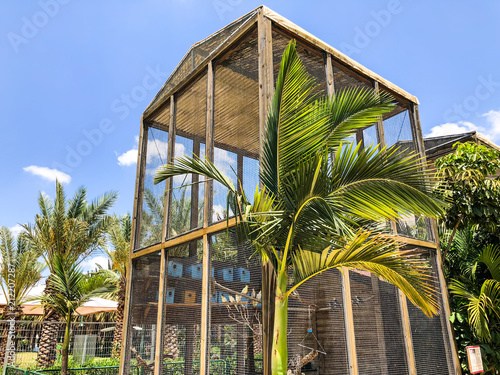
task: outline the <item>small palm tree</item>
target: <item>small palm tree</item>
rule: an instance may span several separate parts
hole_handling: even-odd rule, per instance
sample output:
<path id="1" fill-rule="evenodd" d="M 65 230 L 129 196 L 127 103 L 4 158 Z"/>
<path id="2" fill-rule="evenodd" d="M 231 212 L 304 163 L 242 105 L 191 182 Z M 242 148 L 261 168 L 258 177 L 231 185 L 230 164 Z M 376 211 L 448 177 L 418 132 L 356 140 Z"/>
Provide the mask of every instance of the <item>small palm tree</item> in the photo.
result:
<path id="1" fill-rule="evenodd" d="M 53 293 L 42 296 L 41 302 L 55 311 L 65 322 L 65 333 L 62 348 L 62 354 L 61 375 L 67 375 L 69 350 L 69 346 L 71 335 L 71 324 L 74 318 L 77 309 L 94 297 L 101 296 L 116 290 L 112 282 L 110 283 L 108 272 L 100 272 L 85 275 L 76 263 L 67 263 L 62 256 L 56 255 L 54 258 L 52 281 L 52 285 Z"/>
<path id="2" fill-rule="evenodd" d="M 500 246 L 490 244 L 486 246 L 477 259 L 477 261 L 469 271 L 464 272 L 468 277 L 461 280 L 452 280 L 449 287 L 450 291 L 455 295 L 468 301 L 466 306 L 468 311 L 469 320 L 469 324 L 476 337 L 485 342 L 491 342 L 491 333 L 490 326 L 492 319 L 500 319 Z M 487 268 L 491 276 L 491 278 L 485 280 L 479 288 L 475 278 L 475 272 L 479 263 L 483 263 Z"/>
<path id="3" fill-rule="evenodd" d="M 116 298 L 118 304 L 116 314 L 116 323 L 113 341 L 113 350 L 112 354 L 114 358 L 119 358 L 120 348 L 122 340 L 123 322 L 125 305 L 126 283 L 127 271 L 130 253 L 131 231 L 131 220 L 130 213 L 120 218 L 114 217 L 114 222 L 109 231 L 110 240 L 113 248 L 112 250 L 107 248 L 105 252 L 109 255 L 111 265 L 110 269 L 117 273 L 118 279 L 118 288 Z"/>
<path id="4" fill-rule="evenodd" d="M 286 374 L 288 358 L 287 347 L 287 326 L 288 298 L 293 291 L 309 279 L 329 269 L 343 267 L 369 271 L 400 288 L 412 302 L 429 315 L 436 313 L 438 306 L 430 281 L 430 268 L 411 251 L 400 251 L 395 237 L 377 230 L 378 224 L 391 220 L 396 220 L 410 214 L 435 216 L 442 211 L 440 202 L 431 197 L 424 165 L 417 156 L 404 150 L 355 147 L 344 140 L 359 130 L 376 123 L 382 115 L 393 110 L 393 97 L 362 89 L 348 89 L 335 95 L 332 99 L 316 96 L 317 86 L 300 61 L 293 40 L 284 52 L 273 98 L 267 117 L 267 126 L 261 160 L 260 180 L 262 185 L 257 188 L 252 205 L 241 190 L 211 162 L 195 156 L 176 159 L 173 164 L 164 166 L 155 176 L 155 184 L 174 176 L 192 173 L 201 175 L 219 182 L 228 189 L 228 201 L 239 220 L 239 230 L 245 232 L 264 262 L 270 262 L 276 275 L 274 332 L 271 365 L 273 374 Z M 293 268 L 293 280 L 287 272 Z"/>
<path id="5" fill-rule="evenodd" d="M 9 229 L 5 227 L 0 227 L 0 252 L 1 256 L 0 265 L 0 286 L 6 299 L 6 305 L 2 312 L 3 319 L 13 318 L 17 321 L 21 319 L 23 312 L 21 305 L 26 301 L 29 292 L 41 279 L 41 272 L 46 265 L 39 261 L 40 254 L 36 251 L 30 248 L 23 234 L 19 235 L 16 240 Z M 5 341 L 0 348 L 0 363 L 3 363 L 5 355 Z M 8 337 L 7 329 L 3 332 L 2 337 Z"/>
<path id="6" fill-rule="evenodd" d="M 78 189 L 72 199 L 67 200 L 62 185 L 56 181 L 56 195 L 53 202 L 43 193 L 39 194 L 38 202 L 40 213 L 36 215 L 34 224 L 23 225 L 26 231 L 26 238 L 32 248 L 41 253 L 49 269 L 50 274 L 46 282 L 45 295 L 52 295 L 52 276 L 55 271 L 54 265 L 56 257 L 60 257 L 68 264 L 78 264 L 95 251 L 105 247 L 106 233 L 111 221 L 107 212 L 117 198 L 117 193 L 113 192 L 107 193 L 91 202 L 87 202 L 87 193 L 84 187 Z M 59 318 L 56 311 L 44 308 L 43 319 L 45 323 L 42 328 L 40 340 L 40 348 L 38 354 L 38 362 L 41 367 L 46 367 L 52 365 L 56 357 L 57 334 Z"/>

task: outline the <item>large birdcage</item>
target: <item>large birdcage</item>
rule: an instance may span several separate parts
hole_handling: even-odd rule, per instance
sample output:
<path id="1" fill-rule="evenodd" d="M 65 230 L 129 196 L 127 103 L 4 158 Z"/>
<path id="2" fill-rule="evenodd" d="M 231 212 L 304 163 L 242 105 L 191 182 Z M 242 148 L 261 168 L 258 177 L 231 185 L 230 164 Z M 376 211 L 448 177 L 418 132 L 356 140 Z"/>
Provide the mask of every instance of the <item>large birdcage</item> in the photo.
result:
<path id="1" fill-rule="evenodd" d="M 398 100 L 396 108 L 373 125 L 359 132 L 350 140 L 365 147 L 371 144 L 401 147 L 424 155 L 417 99 L 269 9 L 262 6 L 191 47 L 142 116 L 133 223 L 132 262 L 129 273 L 121 374 L 127 374 L 132 365 L 139 365 L 149 374 L 268 374 L 271 343 L 269 328 L 269 275 L 249 244 L 241 241 L 234 231 L 235 220 L 226 203 L 227 192 L 222 186 L 195 175 L 177 177 L 155 186 L 152 178 L 159 167 L 182 155 L 196 155 L 208 159 L 241 183 L 241 188 L 251 196 L 259 180 L 259 161 L 266 116 L 283 51 L 291 39 L 296 39 L 298 52 L 306 68 L 316 79 L 322 90 L 329 95 L 350 86 L 362 86 L 389 93 Z M 395 287 L 365 272 L 329 271 L 301 286 L 290 301 L 288 342 L 290 359 L 304 355 L 310 347 L 324 351 L 302 370 L 323 374 L 455 374 L 460 372 L 448 318 L 449 311 L 434 223 L 426 218 L 409 217 L 391 226 L 408 246 L 418 247 L 433 267 L 437 291 L 442 291 L 439 315 L 431 319 L 424 317 Z"/>

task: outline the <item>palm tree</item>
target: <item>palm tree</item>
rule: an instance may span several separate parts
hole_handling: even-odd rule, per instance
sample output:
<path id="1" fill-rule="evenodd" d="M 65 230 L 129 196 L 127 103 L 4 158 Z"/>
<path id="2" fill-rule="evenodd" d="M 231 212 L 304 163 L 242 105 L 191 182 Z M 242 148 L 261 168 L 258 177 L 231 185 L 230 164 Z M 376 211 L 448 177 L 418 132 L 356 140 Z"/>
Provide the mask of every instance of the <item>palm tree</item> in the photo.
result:
<path id="1" fill-rule="evenodd" d="M 114 249 L 105 249 L 111 261 L 111 270 L 115 271 L 118 276 L 118 288 L 116 297 L 118 304 L 116 314 L 116 324 L 114 333 L 112 357 L 119 358 L 120 348 L 122 340 L 123 323 L 125 304 L 126 284 L 127 270 L 130 253 L 131 231 L 131 218 L 129 213 L 121 218 L 115 217 L 114 222 L 109 231 L 110 240 Z"/>
<path id="2" fill-rule="evenodd" d="M 62 347 L 62 352 L 61 375 L 67 375 L 68 366 L 69 346 L 71 335 L 71 324 L 75 316 L 76 310 L 92 298 L 108 293 L 113 292 L 115 288 L 108 278 L 108 272 L 100 272 L 85 275 L 76 263 L 68 263 L 61 255 L 57 254 L 54 258 L 52 280 L 52 284 L 53 294 L 42 295 L 41 302 L 55 311 L 65 321 L 65 330 L 64 339 Z"/>
<path id="3" fill-rule="evenodd" d="M 0 227 L 0 252 L 1 256 L 0 265 L 0 286 L 6 299 L 6 305 L 2 312 L 3 319 L 13 318 L 17 321 L 21 319 L 23 312 L 21 305 L 26 301 L 29 291 L 41 280 L 41 272 L 45 265 L 38 260 L 40 254 L 31 248 L 21 233 L 16 240 L 9 229 L 5 227 Z M 6 343 L 2 342 L 0 349 L 0 363 L 3 363 L 5 355 Z M 3 332 L 2 337 L 8 337 L 7 329 Z"/>
<path id="4" fill-rule="evenodd" d="M 455 295 L 469 301 L 466 305 L 468 312 L 469 324 L 476 337 L 485 342 L 491 342 L 491 334 L 490 325 L 495 318 L 500 319 L 500 247 L 496 245 L 488 244 L 480 254 L 473 266 L 468 271 L 464 270 L 464 275 L 469 276 L 461 278 L 463 280 L 452 280 L 449 287 L 450 291 Z M 478 263 L 483 263 L 487 268 L 490 274 L 491 278 L 486 279 L 479 288 L 475 275 L 476 271 L 478 267 Z"/>
<path id="5" fill-rule="evenodd" d="M 399 251 L 396 238 L 379 230 L 379 224 L 388 220 L 396 220 L 410 214 L 434 216 L 442 211 L 442 204 L 430 196 L 430 188 L 422 160 L 405 150 L 355 147 L 345 142 L 345 138 L 378 121 L 381 115 L 392 110 L 393 98 L 384 93 L 378 94 L 370 90 L 351 88 L 336 94 L 332 99 L 316 96 L 317 86 L 298 58 L 293 40 L 284 52 L 272 102 L 268 112 L 266 133 L 261 158 L 260 185 L 256 191 L 252 206 L 246 196 L 228 178 L 209 161 L 187 157 L 175 159 L 173 165 L 166 165 L 155 175 L 155 184 L 177 175 L 192 173 L 201 175 L 219 182 L 229 190 L 228 201 L 239 220 L 238 229 L 246 234 L 265 262 L 269 262 L 274 269 L 276 280 L 274 320 L 271 366 L 273 374 L 287 374 L 287 322 L 288 298 L 292 292 L 310 278 L 332 268 L 346 267 L 369 271 L 400 288 L 412 303 L 419 307 L 428 315 L 436 313 L 438 306 L 430 280 L 431 276 L 429 266 L 411 251 Z M 293 279 L 287 274 L 293 268 Z"/>
<path id="6" fill-rule="evenodd" d="M 110 223 L 110 218 L 106 213 L 116 200 L 117 196 L 116 192 L 109 192 L 89 203 L 87 201 L 87 193 L 84 187 L 79 188 L 72 199 L 66 200 L 63 186 L 56 181 L 56 195 L 53 202 L 44 194 L 40 192 L 38 200 L 40 213 L 36 215 L 34 224 L 23 225 L 26 231 L 26 238 L 32 248 L 41 253 L 49 269 L 50 274 L 47 279 L 44 294 L 48 296 L 52 295 L 52 280 L 55 270 L 54 266 L 56 257 L 61 257 L 65 264 L 73 264 L 77 265 L 96 250 L 105 247 L 106 232 Z M 42 328 L 38 356 L 38 362 L 41 367 L 46 367 L 52 365 L 56 357 L 57 334 L 59 317 L 56 311 L 47 306 L 44 309 L 43 319 L 45 323 Z"/>

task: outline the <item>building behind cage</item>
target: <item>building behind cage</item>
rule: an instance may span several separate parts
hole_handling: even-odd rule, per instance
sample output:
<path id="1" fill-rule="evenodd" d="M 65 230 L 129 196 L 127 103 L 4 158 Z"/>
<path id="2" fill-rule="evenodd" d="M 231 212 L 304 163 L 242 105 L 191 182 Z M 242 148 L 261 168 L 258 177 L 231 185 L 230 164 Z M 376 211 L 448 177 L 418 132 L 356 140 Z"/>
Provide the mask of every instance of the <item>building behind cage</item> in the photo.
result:
<path id="1" fill-rule="evenodd" d="M 395 109 L 348 141 L 365 146 L 376 144 L 389 147 L 404 143 L 405 147 L 424 156 L 425 152 L 419 118 L 417 98 L 384 79 L 269 9 L 262 6 L 191 47 L 145 111 L 141 121 L 133 225 L 132 259 L 129 275 L 120 374 L 128 374 L 132 365 L 140 365 L 150 374 L 268 374 L 271 339 L 269 329 L 268 299 L 269 274 L 248 244 L 238 242 L 233 230 L 235 221 L 226 204 L 227 191 L 221 186 L 196 175 L 174 178 L 157 185 L 153 185 L 153 177 L 158 168 L 182 155 L 196 155 L 210 160 L 230 176 L 235 172 L 248 196 L 252 196 L 259 179 L 259 158 L 266 117 L 283 52 L 290 40 L 296 39 L 298 53 L 308 71 L 328 96 L 353 85 L 390 93 L 398 101 Z M 289 305 L 289 359 L 294 360 L 314 349 L 322 351 L 303 371 L 325 375 L 388 374 L 400 375 L 459 374 L 460 370 L 448 317 L 449 310 L 434 222 L 423 217 L 409 217 L 391 226 L 410 248 L 417 249 L 433 268 L 437 290 L 441 291 L 439 316 L 428 319 L 393 286 L 365 272 L 349 271 L 329 271 L 301 286 Z"/>

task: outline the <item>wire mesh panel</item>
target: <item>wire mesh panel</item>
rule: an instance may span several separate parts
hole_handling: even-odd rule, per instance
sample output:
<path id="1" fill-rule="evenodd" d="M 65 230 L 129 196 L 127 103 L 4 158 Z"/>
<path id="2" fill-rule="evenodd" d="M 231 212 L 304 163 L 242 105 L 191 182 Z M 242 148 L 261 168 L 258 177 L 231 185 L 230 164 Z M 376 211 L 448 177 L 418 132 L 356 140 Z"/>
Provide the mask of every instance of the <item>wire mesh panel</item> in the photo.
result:
<path id="1" fill-rule="evenodd" d="M 261 292 L 261 269 L 259 256 L 255 255 L 250 258 L 254 251 L 248 243 L 240 240 L 233 229 L 212 235 L 210 241 L 213 271 L 211 297 L 210 373 L 233 375 L 262 373 L 262 340 L 261 319 L 262 315 L 260 298 Z M 223 364 L 227 365 L 225 372 L 220 368 Z"/>
<path id="2" fill-rule="evenodd" d="M 418 375 L 431 374 L 453 374 L 453 367 L 447 329 L 446 321 L 447 317 L 444 311 L 442 303 L 442 297 L 439 292 L 438 278 L 434 251 L 420 248 L 414 250 L 421 253 L 421 256 L 429 260 L 429 266 L 432 267 L 435 280 L 435 288 L 438 295 L 440 308 L 439 315 L 429 318 L 418 308 L 408 301 L 408 309 L 416 366 Z"/>
<path id="3" fill-rule="evenodd" d="M 402 328 L 396 288 L 389 284 L 380 280 L 368 272 L 362 271 L 350 271 L 352 305 L 358 368 L 360 374 L 388 374 L 399 375 L 408 373 Z"/>
<path id="4" fill-rule="evenodd" d="M 345 327 L 342 296 L 341 273 L 337 270 L 329 270 L 316 277 L 309 280 L 300 286 L 289 298 L 288 329 L 288 340 L 289 360 L 294 364 L 314 349 L 324 352 L 319 354 L 314 360 L 302 368 L 303 373 L 307 371 L 328 375 L 343 375 L 349 373 L 346 344 Z"/>
<path id="5" fill-rule="evenodd" d="M 296 46 L 298 55 L 308 73 L 314 77 L 319 87 L 317 91 L 324 95 L 326 94 L 326 78 L 324 56 L 322 52 L 298 40 Z M 276 83 L 283 54 L 290 41 L 294 38 L 284 31 L 273 25 L 272 37 L 273 51 L 273 66 L 274 82 Z"/>
<path id="6" fill-rule="evenodd" d="M 162 329 L 163 341 L 162 339 L 163 351 L 162 373 L 166 375 L 188 374 L 186 375 L 199 374 L 200 346 L 201 305 L 202 291 L 202 259 L 203 247 L 202 240 L 200 239 L 167 249 L 166 285 L 164 305 L 164 325 Z"/>
<path id="7" fill-rule="evenodd" d="M 379 143 L 377 136 L 376 125 L 372 125 L 362 130 L 364 131 L 362 132 L 363 138 L 363 143 L 364 147 L 376 147 Z"/>
<path id="8" fill-rule="evenodd" d="M 170 95 L 171 90 L 184 79 L 194 70 L 211 54 L 240 28 L 255 14 L 255 12 L 251 12 L 246 15 L 194 45 L 183 58 L 174 71 L 160 90 L 155 97 L 148 108 L 152 107 L 167 95 Z"/>
<path id="9" fill-rule="evenodd" d="M 161 130 L 154 127 L 149 127 L 147 131 L 146 148 L 145 165 L 141 165 L 144 170 L 144 184 L 142 198 L 142 211 L 140 217 L 139 241 L 136 241 L 139 249 L 162 241 L 162 237 L 165 197 L 165 182 L 155 185 L 153 181 L 154 176 L 158 169 L 167 162 L 168 144 L 168 139 L 169 133 L 165 130 Z"/>
<path id="10" fill-rule="evenodd" d="M 257 30 L 255 29 L 250 32 L 233 48 L 216 62 L 215 66 L 214 127 L 214 162 L 237 186 L 237 179 L 243 180 L 250 185 L 256 186 L 258 182 L 258 170 L 255 166 L 259 153 L 259 99 Z M 227 189 L 218 183 L 214 183 L 213 192 L 213 212 L 210 216 L 213 222 L 223 220 L 227 215 Z M 244 157 L 254 160 L 253 165 L 247 161 L 247 169 L 244 162 Z"/>
<path id="11" fill-rule="evenodd" d="M 161 255 L 161 251 L 147 255 L 132 260 L 132 270 L 134 277 L 134 281 L 132 285 L 130 301 L 130 317 L 129 332 L 131 339 L 130 345 L 131 355 L 131 364 L 137 364 L 144 368 L 145 374 L 150 374 L 154 367 L 154 363 L 156 336 L 160 333 L 157 328 L 157 319 Z"/>
<path id="12" fill-rule="evenodd" d="M 333 61 L 334 88 L 336 93 L 339 93 L 348 88 L 353 87 L 360 87 L 368 89 L 372 89 L 372 83 L 366 79 L 362 78 L 345 67 Z"/>
<path id="13" fill-rule="evenodd" d="M 175 158 L 194 155 L 202 157 L 204 153 L 206 114 L 207 76 L 205 72 L 199 76 L 185 89 L 176 96 L 176 104 L 175 127 L 176 132 L 174 154 Z M 175 236 L 201 226 L 203 221 L 203 183 L 199 184 L 199 176 L 176 176 L 173 181 L 172 200 L 170 212 L 170 236 Z"/>

